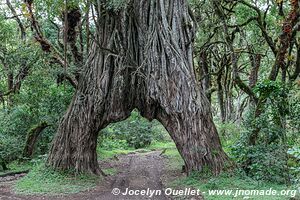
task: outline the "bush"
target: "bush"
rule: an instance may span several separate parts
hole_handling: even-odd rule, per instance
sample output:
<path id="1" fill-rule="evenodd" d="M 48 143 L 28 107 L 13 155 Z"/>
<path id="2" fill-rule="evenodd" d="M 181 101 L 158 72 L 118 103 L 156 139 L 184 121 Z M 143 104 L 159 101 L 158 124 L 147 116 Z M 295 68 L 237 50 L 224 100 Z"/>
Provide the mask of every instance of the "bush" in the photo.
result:
<path id="1" fill-rule="evenodd" d="M 72 88 L 65 89 L 62 87 L 58 87 L 49 82 L 43 83 L 47 80 L 41 79 L 39 83 L 40 88 L 26 91 L 22 89 L 19 94 L 14 95 L 14 105 L 0 108 L 0 162 L 8 163 L 19 158 L 24 147 L 28 131 L 43 121 L 45 121 L 52 126 L 44 130 L 38 139 L 35 150 L 35 156 L 46 154 L 47 152 L 53 136 L 57 128 L 58 122 L 70 101 L 72 92 Z M 35 88 L 36 82 L 28 77 L 27 84 L 31 85 L 29 81 L 33 82 L 32 88 Z M 22 88 L 26 88 L 26 83 Z M 48 90 L 45 90 L 46 86 Z"/>
<path id="2" fill-rule="evenodd" d="M 217 122 L 216 124 L 218 131 L 222 144 L 223 148 L 226 153 L 230 153 L 230 150 L 234 144 L 238 141 L 241 130 L 237 125 L 232 122 L 223 123 Z"/>
<path id="3" fill-rule="evenodd" d="M 232 150 L 232 154 L 237 162 L 243 167 L 248 175 L 256 180 L 260 180 L 273 182 L 280 183 L 286 183 L 289 177 L 287 162 L 287 156 L 285 147 L 277 144 L 267 145 L 262 144 L 260 145 L 252 146 L 236 145 Z"/>
<path id="4" fill-rule="evenodd" d="M 113 150 L 115 149 L 126 150 L 130 148 L 126 140 L 122 140 L 116 139 L 113 140 L 109 138 L 104 138 L 106 139 L 103 139 L 98 143 L 102 149 L 107 150 Z"/>
<path id="5" fill-rule="evenodd" d="M 288 171 L 287 160 L 287 147 L 283 143 L 283 137 L 281 129 L 269 120 L 268 113 L 264 113 L 261 117 L 257 119 L 253 119 L 253 116 L 251 114 L 246 118 L 244 126 L 245 130 L 243 131 L 241 136 L 239 140 L 235 143 L 231 149 L 231 154 L 238 164 L 242 166 L 247 174 L 248 175 L 256 180 L 269 181 L 279 183 L 286 183 L 289 177 Z M 257 126 L 261 127 L 259 140 L 258 138 L 256 145 L 252 146 L 249 146 L 249 136 L 252 132 L 252 128 Z M 273 124 L 268 128 L 262 125 L 264 124 Z"/>
<path id="6" fill-rule="evenodd" d="M 258 180 L 262 180 L 271 181 L 279 183 L 285 183 L 289 181 L 288 158 L 287 154 L 288 144 L 287 145 L 288 137 L 288 133 L 286 129 L 286 125 L 283 119 L 290 114 L 288 99 L 288 90 L 280 83 L 272 81 L 263 81 L 265 82 L 258 83 L 254 89 L 255 93 L 262 98 L 265 99 L 265 103 L 261 109 L 263 112 L 257 117 L 254 110 L 250 109 L 246 115 L 243 124 L 244 130 L 239 140 L 235 144 L 231 150 L 231 153 L 238 163 L 242 165 L 248 175 Z M 249 146 L 250 137 L 255 129 L 259 129 L 259 134 L 255 142 L 255 145 Z"/>
<path id="7" fill-rule="evenodd" d="M 150 122 L 144 118 L 137 112 L 133 111 L 130 117 L 124 121 L 109 125 L 106 129 L 102 130 L 100 135 L 100 139 L 101 146 L 109 148 L 109 146 L 113 146 L 115 145 L 119 147 L 125 147 L 124 141 L 126 141 L 128 147 L 132 147 L 137 149 L 139 148 L 143 148 L 150 145 L 154 140 L 163 140 L 167 138 L 167 133 L 162 126 L 156 121 Z"/>
<path id="8" fill-rule="evenodd" d="M 7 170 L 4 168 L 8 167 L 6 165 L 12 161 L 18 159 L 21 154 L 23 147 L 22 145 L 18 145 L 19 143 L 19 138 L 13 136 L 5 135 L 0 133 L 0 167 L 2 167 L 2 170 Z"/>
<path id="9" fill-rule="evenodd" d="M 288 151 L 289 159 L 288 164 L 290 168 L 290 172 L 293 178 L 292 181 L 297 184 L 300 184 L 300 147 L 293 147 L 295 148 L 290 148 Z"/>
<path id="10" fill-rule="evenodd" d="M 145 127 L 140 127 L 138 131 L 135 131 L 128 135 L 128 138 L 126 140 L 129 145 L 130 146 L 135 148 L 136 149 L 145 147 L 150 145 L 153 139 L 153 135 L 151 135 L 151 130 L 149 128 Z"/>

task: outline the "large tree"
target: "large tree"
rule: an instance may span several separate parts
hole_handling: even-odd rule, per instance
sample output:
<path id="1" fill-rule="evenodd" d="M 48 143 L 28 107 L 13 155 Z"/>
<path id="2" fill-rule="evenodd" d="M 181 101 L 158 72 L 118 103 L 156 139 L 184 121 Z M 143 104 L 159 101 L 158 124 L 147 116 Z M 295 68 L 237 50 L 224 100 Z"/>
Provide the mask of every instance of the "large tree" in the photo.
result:
<path id="1" fill-rule="evenodd" d="M 48 164 L 56 169 L 74 169 L 78 172 L 88 172 L 97 174 L 101 171 L 98 166 L 96 150 L 98 132 L 110 123 L 119 121 L 128 117 L 133 109 L 137 108 L 146 119 L 157 119 L 162 123 L 170 134 L 184 160 L 187 172 L 209 168 L 215 173 L 219 173 L 224 167 L 228 159 L 222 148 L 211 114 L 210 103 L 205 95 L 197 85 L 193 65 L 193 42 L 195 31 L 195 27 L 191 11 L 186 0 L 175 0 L 171 1 L 159 0 L 132 0 L 118 10 L 109 9 L 104 1 L 99 1 L 95 6 L 97 13 L 97 34 L 92 45 L 87 63 L 81 74 L 77 90 L 69 107 L 59 126 L 58 132 L 54 140 L 48 160 Z"/>

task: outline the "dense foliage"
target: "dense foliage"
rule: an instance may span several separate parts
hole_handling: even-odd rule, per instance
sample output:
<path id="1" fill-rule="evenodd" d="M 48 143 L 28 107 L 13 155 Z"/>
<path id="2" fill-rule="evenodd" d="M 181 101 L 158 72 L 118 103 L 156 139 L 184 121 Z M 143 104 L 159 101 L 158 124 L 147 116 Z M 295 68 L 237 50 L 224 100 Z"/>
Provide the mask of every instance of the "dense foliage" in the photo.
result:
<path id="1" fill-rule="evenodd" d="M 133 111 L 131 117 L 121 122 L 110 125 L 101 132 L 103 132 L 102 137 L 99 142 L 104 149 L 113 149 L 117 147 L 123 149 L 130 147 L 137 149 L 146 147 L 150 145 L 154 141 L 166 141 L 169 139 L 166 132 L 159 122 L 157 121 L 150 122 L 141 116 L 137 111 Z"/>

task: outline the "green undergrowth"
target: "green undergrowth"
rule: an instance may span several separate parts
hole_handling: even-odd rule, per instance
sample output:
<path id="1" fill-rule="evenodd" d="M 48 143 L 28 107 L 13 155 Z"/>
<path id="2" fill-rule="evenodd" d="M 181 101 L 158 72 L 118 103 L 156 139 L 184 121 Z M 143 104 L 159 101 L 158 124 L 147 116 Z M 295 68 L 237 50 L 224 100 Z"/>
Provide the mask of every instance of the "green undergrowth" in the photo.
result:
<path id="1" fill-rule="evenodd" d="M 267 200 L 283 200 L 287 199 L 300 200 L 300 191 L 297 191 L 296 197 L 291 198 L 291 196 L 249 196 L 249 197 L 241 195 L 242 196 L 237 195 L 237 197 L 227 195 L 211 195 L 207 192 L 210 190 L 232 190 L 233 194 L 238 190 L 264 190 L 266 191 L 271 189 L 279 192 L 283 190 L 298 190 L 295 186 L 291 187 L 287 187 L 286 185 L 267 182 L 257 181 L 243 174 L 237 170 L 236 171 L 224 173 L 218 176 L 212 176 L 209 172 L 201 173 L 194 173 L 188 177 L 183 177 L 177 178 L 173 181 L 169 183 L 168 187 L 175 188 L 182 188 L 180 189 L 191 188 L 198 189 L 202 192 L 204 192 L 204 199 L 211 200 L 225 200 L 238 199 L 236 200 L 244 199 Z M 173 149 L 174 150 L 167 151 L 166 154 L 168 158 L 167 166 L 169 170 L 174 170 L 181 171 L 181 168 L 184 163 L 177 150 Z"/>
<path id="2" fill-rule="evenodd" d="M 257 181 L 247 176 L 241 172 L 242 171 L 237 169 L 230 172 L 224 173 L 218 176 L 213 176 L 208 172 L 198 173 L 194 173 L 188 177 L 184 176 L 178 177 L 174 180 L 168 183 L 167 187 L 176 188 L 182 188 L 180 189 L 191 188 L 198 189 L 202 192 L 204 192 L 204 199 L 211 200 L 247 199 L 262 200 L 283 200 L 287 199 L 300 200 L 300 191 L 298 191 L 296 197 L 291 198 L 291 196 L 252 196 L 242 196 L 233 197 L 234 195 L 230 196 L 220 195 L 219 196 L 209 195 L 208 192 L 210 190 L 232 190 L 233 194 L 237 189 L 242 190 L 264 190 L 266 191 L 271 189 L 279 192 L 283 190 L 297 190 L 297 187 L 293 186 L 289 187 L 283 184 L 270 183 L 270 182 Z M 184 164 L 183 160 L 180 155 L 174 144 L 167 144 L 167 149 L 164 154 L 168 159 L 166 166 L 168 170 L 172 171 L 176 170 L 180 172 Z M 158 144 L 159 146 L 163 144 Z"/>
<path id="3" fill-rule="evenodd" d="M 164 154 L 168 159 L 168 163 L 167 161 L 166 165 L 169 170 L 181 170 L 183 165 L 184 165 L 184 162 L 177 149 L 174 143 L 172 144 L 174 145 L 170 145 L 168 149 L 167 149 Z"/>
<path id="4" fill-rule="evenodd" d="M 188 177 L 178 179 L 171 183 L 171 186 L 175 187 L 188 188 L 192 188 L 199 189 L 203 194 L 205 199 L 214 200 L 223 200 L 238 199 L 236 200 L 244 199 L 267 200 L 277 200 L 292 199 L 296 200 L 300 199 L 299 192 L 297 191 L 297 195 L 294 197 L 295 193 L 291 193 L 287 196 L 283 196 L 279 195 L 282 190 L 297 190 L 297 189 L 292 187 L 290 188 L 285 185 L 276 184 L 267 182 L 259 182 L 237 172 L 233 172 L 229 173 L 224 173 L 216 177 L 205 174 L 195 173 Z M 260 191 L 262 190 L 267 191 L 271 189 L 278 192 L 278 195 L 251 196 L 246 196 L 241 193 L 241 195 L 235 195 L 237 190 L 248 191 L 258 190 Z M 209 191 L 215 191 L 218 190 L 225 190 L 229 191 L 232 190 L 232 195 L 216 195 L 209 194 Z"/>
<path id="5" fill-rule="evenodd" d="M 111 176 L 112 176 L 118 173 L 118 170 L 114 168 L 110 168 L 106 169 L 102 169 L 105 174 Z"/>
<path id="6" fill-rule="evenodd" d="M 23 178 L 17 181 L 14 187 L 14 191 L 19 194 L 30 195 L 42 194 L 45 195 L 60 195 L 76 193 L 90 189 L 94 187 L 102 180 L 101 177 L 88 175 L 84 174 L 78 175 L 74 175 L 74 173 L 68 172 L 58 172 L 51 169 L 45 167 L 44 163 L 46 159 L 39 159 L 36 161 L 34 160 L 26 162 L 14 162 L 9 164 L 10 171 L 1 172 L 3 173 L 26 170 L 30 169 L 30 172 Z M 150 146 L 140 149 L 128 148 L 124 149 L 112 148 L 113 149 L 98 148 L 97 151 L 100 160 L 109 160 L 109 159 L 119 155 L 125 155 L 131 153 L 138 153 L 148 152 L 152 151 L 157 150 L 165 151 L 165 155 L 171 156 L 176 155 L 176 151 L 178 153 L 175 146 L 173 142 L 153 142 Z M 114 175 L 119 172 L 114 168 L 102 169 L 106 175 Z"/>
<path id="7" fill-rule="evenodd" d="M 6 174 L 9 173 L 19 172 L 28 170 L 32 168 L 33 164 L 30 162 L 23 162 L 15 161 L 11 163 L 7 166 L 9 169 L 4 171 L 0 171 L 0 175 Z"/>
<path id="8" fill-rule="evenodd" d="M 175 143 L 171 141 L 168 141 L 162 142 L 157 141 L 153 143 L 148 147 L 147 148 L 147 149 L 152 150 L 164 150 L 162 149 L 171 150 L 175 150 L 173 149 L 177 150 L 176 149 Z"/>
<path id="9" fill-rule="evenodd" d="M 150 145 L 144 148 L 135 149 L 130 147 L 122 148 L 118 148 L 116 144 L 115 147 L 108 148 L 98 147 L 97 150 L 99 160 L 106 160 L 114 157 L 114 156 L 130 154 L 131 153 L 143 153 L 153 151 L 157 151 L 161 150 L 161 151 L 165 150 L 166 154 L 170 154 L 174 153 L 174 149 L 176 154 L 177 151 L 175 145 L 173 142 L 169 141 L 161 142 L 157 141 L 150 144 Z M 117 143 L 118 141 L 114 142 Z"/>
<path id="10" fill-rule="evenodd" d="M 98 149 L 97 152 L 99 161 L 100 160 L 107 160 L 114 157 L 115 156 L 121 155 L 125 155 L 136 151 L 134 150 L 128 150 L 118 149 L 110 150 L 102 149 Z"/>
<path id="11" fill-rule="evenodd" d="M 31 195 L 40 194 L 51 195 L 62 194 L 69 194 L 76 193 L 87 190 L 96 186 L 96 184 L 102 180 L 101 177 L 97 176 L 88 175 L 84 174 L 76 175 L 70 172 L 58 172 L 51 169 L 45 167 L 44 164 L 39 164 L 32 168 L 30 172 L 23 178 L 17 181 L 14 187 L 14 191 L 19 194 Z"/>

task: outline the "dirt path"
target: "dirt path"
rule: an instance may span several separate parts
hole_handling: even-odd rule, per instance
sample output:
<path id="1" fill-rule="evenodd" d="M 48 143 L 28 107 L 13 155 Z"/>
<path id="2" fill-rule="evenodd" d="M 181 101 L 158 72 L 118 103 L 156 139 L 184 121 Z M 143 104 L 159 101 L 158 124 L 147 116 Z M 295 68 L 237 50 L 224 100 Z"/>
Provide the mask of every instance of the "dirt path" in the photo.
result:
<path id="1" fill-rule="evenodd" d="M 120 173 L 109 177 L 92 190 L 65 196 L 23 196 L 17 195 L 11 190 L 14 181 L 9 182 L 5 182 L 5 184 L 0 184 L 0 200 L 72 200 L 143 200 L 150 199 L 165 200 L 170 198 L 164 195 L 164 189 L 161 178 L 163 174 L 164 162 L 164 158 L 160 154 L 160 150 L 147 153 L 138 153 L 121 156 L 117 160 L 101 163 L 101 166 L 117 168 Z M 130 190 L 145 190 L 145 195 L 125 195 L 127 188 Z M 113 191 L 120 194 L 116 195 L 112 194 Z M 155 194 L 150 198 L 152 190 Z M 150 190 L 147 191 L 148 187 Z"/>
<path id="2" fill-rule="evenodd" d="M 115 179 L 110 189 L 114 189 L 119 190 L 124 193 L 127 188 L 134 190 L 145 190 L 149 189 L 153 191 L 157 191 L 158 190 L 163 191 L 163 186 L 161 178 L 163 167 L 163 160 L 161 156 L 160 157 L 160 152 L 151 152 L 142 156 L 134 154 L 125 158 L 129 160 L 127 169 Z M 129 196 L 127 195 L 122 197 L 125 199 L 138 199 L 136 200 L 143 199 L 148 199 L 150 198 L 142 195 L 138 196 Z M 156 196 L 155 199 L 163 200 L 167 198 L 162 194 Z M 106 199 L 110 199 L 108 195 Z M 115 198 L 118 199 L 120 198 Z"/>

